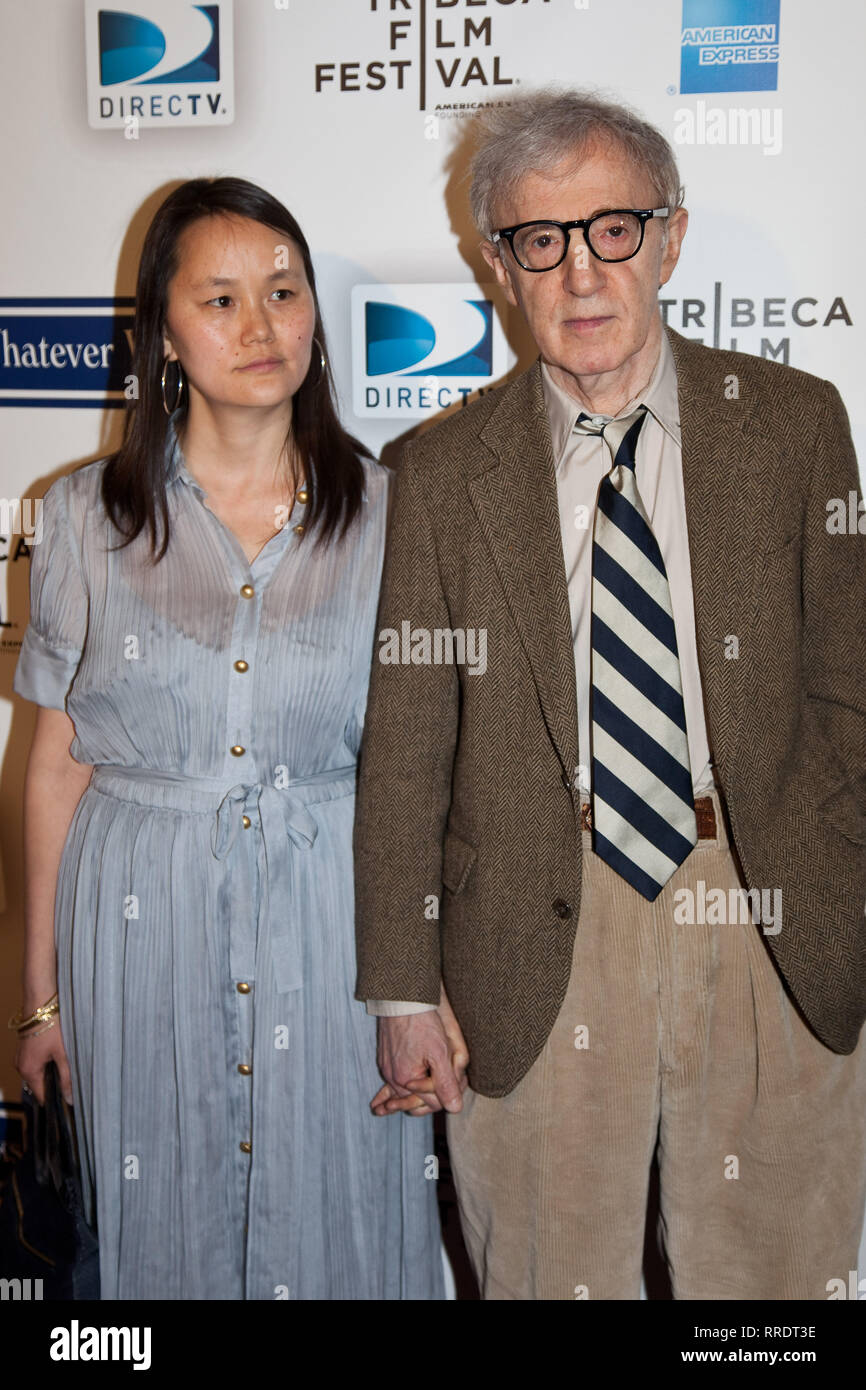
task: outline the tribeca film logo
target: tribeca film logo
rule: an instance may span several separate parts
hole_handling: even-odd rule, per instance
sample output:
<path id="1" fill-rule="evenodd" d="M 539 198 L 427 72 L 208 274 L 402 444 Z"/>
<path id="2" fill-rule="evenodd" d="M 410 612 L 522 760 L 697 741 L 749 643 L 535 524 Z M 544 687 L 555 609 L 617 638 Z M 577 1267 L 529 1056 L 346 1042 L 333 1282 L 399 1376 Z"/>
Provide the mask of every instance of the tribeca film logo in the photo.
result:
<path id="1" fill-rule="evenodd" d="M 124 128 L 137 139 L 137 127 L 219 125 L 234 121 L 232 19 L 232 0 L 218 0 L 198 5 L 188 0 L 138 0 L 132 9 L 104 8 L 99 0 L 86 0 L 85 16 L 88 120 L 92 128 Z"/>
<path id="2" fill-rule="evenodd" d="M 710 293 L 704 291 L 692 297 L 660 298 L 659 304 L 663 322 L 681 331 L 693 341 L 745 352 L 790 364 L 792 341 L 797 348 L 801 342 L 800 329 L 823 328 L 840 334 L 854 322 L 843 295 L 827 293 L 820 298 L 806 295 L 788 296 L 769 295 L 752 290 L 747 297 L 728 293 L 722 281 L 715 281 Z M 763 332 L 758 345 L 756 337 Z"/>
<path id="3" fill-rule="evenodd" d="M 778 82 L 780 0 L 683 0 L 680 93 L 776 91 Z"/>
<path id="4" fill-rule="evenodd" d="M 507 372 L 514 361 L 492 303 L 481 287 L 465 284 L 382 284 L 355 286 L 352 292 L 353 409 L 357 417 L 426 418 L 455 404 L 466 403 L 472 393 L 486 388 Z"/>

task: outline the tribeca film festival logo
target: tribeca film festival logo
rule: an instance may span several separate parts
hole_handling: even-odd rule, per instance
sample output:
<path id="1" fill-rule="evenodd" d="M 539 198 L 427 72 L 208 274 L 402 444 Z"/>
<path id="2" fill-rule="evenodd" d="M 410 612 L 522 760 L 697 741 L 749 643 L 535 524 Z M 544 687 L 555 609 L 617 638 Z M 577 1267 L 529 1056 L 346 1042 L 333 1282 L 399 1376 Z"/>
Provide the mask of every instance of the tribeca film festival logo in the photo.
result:
<path id="1" fill-rule="evenodd" d="M 0 300 L 0 406 L 16 407 L 97 408 L 118 408 L 137 396 L 137 385 L 131 373 L 134 298 L 4 298 Z"/>
<path id="2" fill-rule="evenodd" d="M 514 25 L 523 15 L 527 26 L 537 26 L 551 0 L 366 0 L 382 41 L 381 58 L 371 61 L 339 57 L 314 64 L 314 87 L 315 93 L 399 90 L 414 95 L 421 113 L 432 107 L 432 116 L 457 117 L 509 97 L 511 88 L 520 81 L 495 47 L 499 17 L 504 12 L 508 21 L 510 47 L 516 49 Z M 588 0 L 573 1 L 575 9 L 588 9 Z"/>
<path id="3" fill-rule="evenodd" d="M 777 91 L 778 81 L 780 0 L 683 0 L 680 93 Z M 673 138 L 677 145 L 748 145 L 761 147 L 764 155 L 777 156 L 782 150 L 782 107 L 722 108 L 698 99 L 694 109 L 685 106 L 675 111 Z"/>
<path id="4" fill-rule="evenodd" d="M 234 120 L 232 0 L 214 0 L 207 4 L 195 4 L 190 0 L 138 0 L 127 8 L 106 8 L 97 0 L 87 0 L 85 13 L 88 120 L 92 128 L 123 128 L 127 138 L 138 138 L 139 127 L 224 125 Z"/>
<path id="5" fill-rule="evenodd" d="M 353 410 L 357 417 L 424 418 L 458 403 L 465 404 L 472 393 L 482 390 L 507 372 L 514 360 L 491 301 L 486 298 L 482 287 L 465 284 L 381 284 L 354 286 L 352 293 Z"/>

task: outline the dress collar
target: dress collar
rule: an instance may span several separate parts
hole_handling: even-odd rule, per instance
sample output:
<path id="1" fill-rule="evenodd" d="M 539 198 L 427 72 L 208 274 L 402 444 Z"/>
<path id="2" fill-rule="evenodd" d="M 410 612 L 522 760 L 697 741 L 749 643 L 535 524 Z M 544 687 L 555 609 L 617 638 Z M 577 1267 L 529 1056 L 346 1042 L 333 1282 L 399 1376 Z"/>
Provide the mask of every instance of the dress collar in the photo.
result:
<path id="1" fill-rule="evenodd" d="M 200 484 L 188 470 L 177 434 L 173 415 L 168 422 L 165 444 L 166 480 L 167 488 L 175 484 L 182 483 L 192 487 L 203 495 L 203 490 Z"/>

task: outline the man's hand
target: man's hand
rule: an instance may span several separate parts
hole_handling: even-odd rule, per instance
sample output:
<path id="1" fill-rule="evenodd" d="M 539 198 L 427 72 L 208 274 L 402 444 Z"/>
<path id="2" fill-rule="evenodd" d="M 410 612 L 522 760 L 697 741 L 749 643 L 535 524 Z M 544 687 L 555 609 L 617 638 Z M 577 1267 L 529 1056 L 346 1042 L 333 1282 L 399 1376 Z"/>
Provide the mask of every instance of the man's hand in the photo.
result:
<path id="1" fill-rule="evenodd" d="M 394 1018 L 381 1018 L 379 1024 L 379 1065 L 386 1082 L 370 1103 L 374 1114 L 381 1116 L 403 1110 L 414 1116 L 422 1116 L 444 1108 L 455 1113 L 462 1108 L 462 1093 L 468 1084 L 466 1074 L 469 1056 L 464 1037 L 442 986 L 439 1010 Z M 412 1023 L 423 1026 L 411 1028 Z"/>

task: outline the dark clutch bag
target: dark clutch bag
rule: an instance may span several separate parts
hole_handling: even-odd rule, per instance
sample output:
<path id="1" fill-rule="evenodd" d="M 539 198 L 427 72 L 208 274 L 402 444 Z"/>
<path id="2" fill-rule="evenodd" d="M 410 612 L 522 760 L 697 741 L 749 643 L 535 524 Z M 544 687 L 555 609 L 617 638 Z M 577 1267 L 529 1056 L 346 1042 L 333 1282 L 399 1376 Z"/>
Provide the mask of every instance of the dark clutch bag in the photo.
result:
<path id="1" fill-rule="evenodd" d="M 79 1163 L 72 1113 L 62 1097 L 55 1063 L 50 1062 L 45 1069 L 45 1105 L 39 1105 L 31 1094 L 24 1092 L 28 1140 L 24 1152 L 9 1152 L 0 1172 L 0 1277 L 42 1281 L 37 1294 L 31 1281 L 30 1296 L 53 1300 L 99 1299 L 98 1245 L 95 1234 L 84 1219 Z"/>

